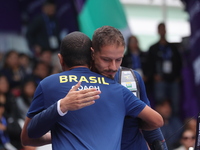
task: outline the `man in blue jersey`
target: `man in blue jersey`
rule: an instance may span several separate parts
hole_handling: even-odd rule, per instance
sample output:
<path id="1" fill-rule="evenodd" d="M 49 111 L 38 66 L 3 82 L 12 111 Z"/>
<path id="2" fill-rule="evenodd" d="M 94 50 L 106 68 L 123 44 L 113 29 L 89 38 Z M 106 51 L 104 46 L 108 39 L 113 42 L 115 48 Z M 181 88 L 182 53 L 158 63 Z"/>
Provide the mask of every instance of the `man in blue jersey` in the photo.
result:
<path id="1" fill-rule="evenodd" d="M 110 78 L 114 78 L 117 82 L 119 82 L 120 74 L 120 69 L 119 69 L 122 61 L 121 56 L 123 55 L 124 51 L 119 49 L 119 43 L 121 42 L 122 38 L 118 38 L 122 36 L 122 35 L 118 30 L 110 26 L 105 26 L 98 28 L 94 33 L 92 40 L 92 56 L 94 64 L 93 67 L 93 71 L 97 72 L 101 74 Z M 129 116 L 126 116 L 124 123 L 124 125 L 122 137 L 122 150 L 131 150 L 135 149 L 140 150 L 138 149 L 143 150 L 147 149 L 147 147 L 146 140 L 150 148 L 152 149 L 156 149 L 157 144 L 160 144 L 159 149 L 160 150 L 167 150 L 167 148 L 165 140 L 161 131 L 160 128 L 153 131 L 144 131 L 139 130 L 139 119 L 133 118 Z M 150 106 L 150 103 L 147 97 L 144 83 L 140 75 L 135 71 L 133 71 L 136 77 L 139 94 L 140 99 L 148 105 Z"/>
<path id="2" fill-rule="evenodd" d="M 114 38 L 115 39 L 120 36 L 122 36 L 122 34 L 116 29 L 112 27 L 108 26 L 104 26 L 104 27 L 97 29 L 93 37 L 93 47 L 95 47 L 95 45 L 94 41 L 96 41 L 97 48 L 95 49 L 92 55 L 96 55 L 94 60 L 96 68 L 94 71 L 98 72 L 108 77 L 114 78 L 115 75 L 115 80 L 119 82 L 119 75 L 120 77 L 119 69 L 121 62 L 121 61 L 117 56 L 118 52 L 121 56 L 124 52 L 125 51 L 121 51 L 117 52 L 115 49 L 115 46 L 118 46 L 117 39 L 114 43 L 114 40 L 109 43 L 110 39 Z M 158 140 L 162 142 L 162 146 L 163 146 L 165 150 L 167 150 L 166 144 L 163 136 L 159 128 L 153 131 L 147 132 L 149 131 L 143 131 L 143 135 L 141 133 L 138 127 L 138 121 L 137 119 L 133 119 L 128 116 L 127 116 L 125 120 L 122 142 L 122 149 L 133 149 L 134 147 L 138 147 L 139 144 L 142 150 L 143 149 L 147 149 L 147 147 L 146 142 L 147 140 L 150 147 L 153 148 L 153 143 Z M 140 99 L 146 103 L 146 104 L 150 105 L 148 98 L 147 99 L 144 83 L 141 77 L 138 73 L 134 71 L 135 75 L 137 79 L 140 91 Z M 114 65 L 117 65 L 115 67 L 110 69 L 106 69 L 106 67 L 109 68 L 110 62 L 112 63 L 112 61 L 114 61 Z M 98 40 L 104 42 L 98 48 Z M 104 61 L 103 59 L 105 58 L 101 58 L 103 54 L 107 56 Z M 96 52 L 96 49 L 101 49 L 100 50 L 100 52 Z M 108 46 L 105 48 L 100 48 L 105 46 Z M 144 136 L 146 140 L 145 142 L 144 138 L 142 137 Z M 107 47 L 108 47 L 110 51 L 107 50 Z M 123 40 L 122 37 L 120 40 L 124 41 Z M 111 70 L 112 71 L 107 71 L 107 70 Z M 108 63 L 103 63 L 106 62 Z"/>
<path id="3" fill-rule="evenodd" d="M 162 117 L 156 112 L 132 94 L 128 89 L 117 83 L 113 80 L 92 72 L 89 70 L 90 56 L 85 54 L 90 54 L 91 41 L 87 36 L 79 32 L 75 32 L 66 36 L 62 42 L 61 47 L 61 52 L 59 55 L 61 65 L 64 71 L 61 73 L 52 75 L 44 79 L 38 86 L 32 103 L 27 116 L 32 119 L 28 127 L 29 138 L 39 138 L 50 130 L 51 130 L 52 144 L 53 149 L 78 149 L 85 150 L 83 149 L 98 150 L 120 150 L 121 134 L 125 115 L 128 115 L 132 117 L 139 117 L 142 121 L 141 128 L 147 130 L 155 129 L 163 125 Z M 82 105 L 81 107 L 77 107 L 73 100 L 68 99 L 66 95 L 71 88 L 74 90 L 78 89 L 79 91 L 90 88 L 95 88 L 101 91 L 100 98 L 96 101 L 88 99 L 85 101 L 77 103 Z M 124 43 L 121 42 L 118 49 L 120 51 L 124 49 Z M 83 82 L 74 89 L 73 86 L 79 81 Z"/>

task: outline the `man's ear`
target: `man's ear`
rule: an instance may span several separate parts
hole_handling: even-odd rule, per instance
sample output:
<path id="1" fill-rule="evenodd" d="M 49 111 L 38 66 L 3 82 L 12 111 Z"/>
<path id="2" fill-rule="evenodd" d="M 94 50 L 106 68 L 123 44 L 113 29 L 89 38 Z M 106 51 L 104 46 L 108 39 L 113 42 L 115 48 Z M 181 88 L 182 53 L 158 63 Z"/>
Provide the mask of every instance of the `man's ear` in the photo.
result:
<path id="1" fill-rule="evenodd" d="M 64 61 L 62 56 L 59 52 L 58 54 L 58 57 L 61 65 L 63 68 L 64 64 Z"/>
<path id="2" fill-rule="evenodd" d="M 91 56 L 93 60 L 94 58 L 94 50 L 91 46 Z"/>

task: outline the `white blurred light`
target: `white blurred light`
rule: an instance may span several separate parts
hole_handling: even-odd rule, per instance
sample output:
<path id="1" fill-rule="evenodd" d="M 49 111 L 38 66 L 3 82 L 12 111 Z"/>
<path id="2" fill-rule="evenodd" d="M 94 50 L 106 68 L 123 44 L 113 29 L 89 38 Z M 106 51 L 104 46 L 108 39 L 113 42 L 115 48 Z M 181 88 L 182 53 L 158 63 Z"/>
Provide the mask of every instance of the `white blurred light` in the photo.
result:
<path id="1" fill-rule="evenodd" d="M 181 0 L 119 0 L 124 4 L 133 4 L 148 5 L 163 5 L 163 3 L 164 3 L 169 6 L 179 7 L 183 7 L 183 2 L 182 4 Z"/>
<path id="2" fill-rule="evenodd" d="M 128 22 L 131 32 L 137 35 L 157 35 L 157 26 L 159 22 L 158 20 L 140 18 L 136 18 L 130 17 L 132 18 L 128 18 Z M 182 37 L 189 36 L 190 34 L 190 26 L 188 22 L 186 21 L 181 20 L 173 21 L 175 20 L 171 21 L 169 20 L 168 22 L 167 20 L 166 26 L 167 34 L 169 42 L 181 42 L 182 38 Z"/>

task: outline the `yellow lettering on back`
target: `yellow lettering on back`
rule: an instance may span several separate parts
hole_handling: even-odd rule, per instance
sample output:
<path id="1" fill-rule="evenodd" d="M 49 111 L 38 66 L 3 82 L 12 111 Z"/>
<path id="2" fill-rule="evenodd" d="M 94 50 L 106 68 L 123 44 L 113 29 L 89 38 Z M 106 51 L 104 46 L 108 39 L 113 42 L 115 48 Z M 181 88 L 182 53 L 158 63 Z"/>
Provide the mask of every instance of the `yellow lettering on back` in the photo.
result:
<path id="1" fill-rule="evenodd" d="M 92 76 L 89 77 L 90 83 L 97 83 L 96 77 Z"/>
<path id="2" fill-rule="evenodd" d="M 59 76 L 60 82 L 61 83 L 69 82 L 68 81 L 67 76 L 65 75 L 61 75 L 63 76 Z"/>
<path id="3" fill-rule="evenodd" d="M 78 76 L 73 75 L 69 75 L 69 82 L 73 82 L 72 81 L 78 82 L 77 77 Z"/>
<path id="4" fill-rule="evenodd" d="M 79 81 L 81 82 L 84 81 L 88 83 L 90 82 L 86 79 L 86 77 L 85 76 L 81 76 Z"/>
<path id="5" fill-rule="evenodd" d="M 98 81 L 98 83 L 102 84 L 101 83 L 101 78 L 99 77 L 97 77 Z"/>
<path id="6" fill-rule="evenodd" d="M 108 85 L 110 84 L 106 82 L 105 83 L 105 78 L 103 76 L 102 78 L 102 83 Z"/>

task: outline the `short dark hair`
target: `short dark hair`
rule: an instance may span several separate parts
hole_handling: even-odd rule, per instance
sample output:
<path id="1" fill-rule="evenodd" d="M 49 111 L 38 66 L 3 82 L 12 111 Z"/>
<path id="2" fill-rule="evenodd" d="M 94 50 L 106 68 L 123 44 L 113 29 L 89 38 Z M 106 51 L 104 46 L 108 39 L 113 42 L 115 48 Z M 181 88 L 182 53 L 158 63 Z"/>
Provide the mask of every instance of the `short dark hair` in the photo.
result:
<path id="1" fill-rule="evenodd" d="M 69 67 L 71 67 L 81 65 L 88 65 L 89 67 L 91 60 L 91 49 L 90 49 L 92 45 L 91 41 L 89 37 L 83 33 L 77 31 L 73 31 L 75 32 L 70 33 L 62 40 L 60 49 L 60 53 L 62 56 L 65 64 Z"/>
<path id="2" fill-rule="evenodd" d="M 163 26 L 165 27 L 165 23 L 164 22 L 160 22 L 157 27 L 158 27 L 158 29 Z"/>
<path id="3" fill-rule="evenodd" d="M 53 0 L 47 0 L 43 2 L 43 6 L 51 5 L 55 5 L 55 1 Z"/>
<path id="4" fill-rule="evenodd" d="M 118 46 L 124 46 L 125 48 L 125 43 L 124 38 L 121 32 L 117 29 L 111 26 L 103 26 L 99 28 L 95 30 L 95 31 L 92 38 L 92 46 L 95 51 L 100 51 L 100 47 L 101 48 L 104 46 L 106 46 L 114 44 Z"/>

